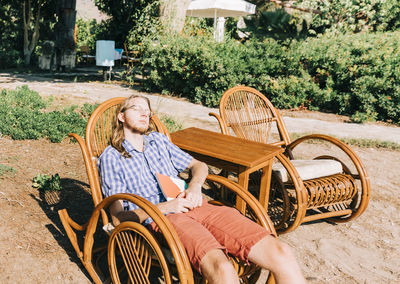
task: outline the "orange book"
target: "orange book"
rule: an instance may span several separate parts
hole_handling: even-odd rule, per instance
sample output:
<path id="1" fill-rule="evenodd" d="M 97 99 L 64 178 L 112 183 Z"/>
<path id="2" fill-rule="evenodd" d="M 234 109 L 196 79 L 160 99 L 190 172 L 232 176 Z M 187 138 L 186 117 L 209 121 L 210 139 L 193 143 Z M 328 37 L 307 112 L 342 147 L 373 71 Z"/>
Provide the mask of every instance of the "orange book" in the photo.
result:
<path id="1" fill-rule="evenodd" d="M 157 180 L 164 195 L 167 200 L 167 201 L 175 198 L 181 193 L 188 187 L 187 183 L 183 180 L 179 178 L 175 177 L 172 177 L 158 173 L 157 174 Z"/>

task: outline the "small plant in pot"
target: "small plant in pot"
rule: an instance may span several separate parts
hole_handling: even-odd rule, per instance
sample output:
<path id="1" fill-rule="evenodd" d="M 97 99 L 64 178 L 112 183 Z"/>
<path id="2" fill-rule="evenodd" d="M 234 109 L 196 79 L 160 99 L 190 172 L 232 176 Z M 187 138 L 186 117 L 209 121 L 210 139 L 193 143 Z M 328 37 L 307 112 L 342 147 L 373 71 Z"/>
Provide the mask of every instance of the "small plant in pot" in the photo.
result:
<path id="1" fill-rule="evenodd" d="M 48 205 L 53 206 L 59 203 L 60 199 L 60 194 L 62 189 L 61 185 L 61 181 L 60 177 L 58 173 L 54 174 L 56 175 L 38 174 L 33 178 L 32 182 L 32 187 L 36 188 L 39 190 L 41 198 L 45 200 Z"/>

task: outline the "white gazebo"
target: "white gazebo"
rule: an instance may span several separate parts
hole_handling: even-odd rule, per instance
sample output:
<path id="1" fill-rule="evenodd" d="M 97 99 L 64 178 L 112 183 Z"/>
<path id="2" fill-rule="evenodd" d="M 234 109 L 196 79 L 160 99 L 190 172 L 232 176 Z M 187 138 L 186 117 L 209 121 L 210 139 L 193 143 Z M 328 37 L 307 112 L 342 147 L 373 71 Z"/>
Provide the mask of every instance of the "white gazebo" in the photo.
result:
<path id="1" fill-rule="evenodd" d="M 210 18 L 214 18 L 214 37 L 218 42 L 222 42 L 224 38 L 224 29 L 225 17 L 237 17 L 255 13 L 256 5 L 250 3 L 242 0 L 193 0 L 189 5 L 187 12 L 187 16 L 198 17 Z"/>

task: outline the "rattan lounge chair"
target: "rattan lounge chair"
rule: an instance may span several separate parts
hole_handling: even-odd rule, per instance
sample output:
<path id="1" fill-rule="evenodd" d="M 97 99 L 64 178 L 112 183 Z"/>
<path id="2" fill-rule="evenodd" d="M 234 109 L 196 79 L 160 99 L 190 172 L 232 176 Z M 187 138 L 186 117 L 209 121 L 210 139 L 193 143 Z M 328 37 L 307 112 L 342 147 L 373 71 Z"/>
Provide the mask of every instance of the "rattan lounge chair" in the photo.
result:
<path id="1" fill-rule="evenodd" d="M 221 98 L 219 109 L 220 114 L 210 113 L 210 115 L 217 118 L 222 133 L 256 141 L 284 147 L 285 152 L 277 157 L 272 172 L 272 180 L 269 191 L 269 199 L 268 212 L 278 232 L 289 232 L 303 223 L 320 219 L 328 219 L 334 222 L 347 222 L 361 215 L 365 210 L 368 204 L 370 196 L 370 182 L 365 168 L 356 153 L 347 145 L 335 138 L 326 135 L 314 134 L 305 136 L 292 141 L 279 112 L 265 96 L 253 88 L 242 86 L 237 86 L 226 91 Z M 313 145 L 309 144 L 310 140 L 329 142 L 330 146 L 334 150 L 325 155 L 318 155 L 302 160 L 294 159 L 295 148 L 301 144 L 302 148 L 308 147 L 311 153 Z M 271 129 L 276 127 L 278 138 L 271 135 Z"/>
<path id="2" fill-rule="evenodd" d="M 85 140 L 76 134 L 69 134 L 76 139 L 82 151 L 94 204 L 95 207 L 88 222 L 83 225 L 79 225 L 70 218 L 66 209 L 59 210 L 59 216 L 74 249 L 95 283 L 101 283 L 107 280 L 105 275 L 109 274 L 113 283 L 127 282 L 132 283 L 153 283 L 154 269 L 158 269 L 158 273 L 165 283 L 172 283 L 173 276 L 178 278 L 180 283 L 192 283 L 202 281 L 200 276 L 192 271 L 188 258 L 175 230 L 168 220 L 153 204 L 138 196 L 131 194 L 119 194 L 104 198 L 101 191 L 98 172 L 96 164 L 97 159 L 104 149 L 108 146 L 111 134 L 112 122 L 115 117 L 115 111 L 117 107 L 125 98 L 113 98 L 101 104 L 90 117 L 87 126 Z M 94 253 L 102 249 L 97 247 L 97 238 L 101 232 L 96 233 L 96 229 L 101 221 L 103 228 L 110 228 L 109 217 L 106 210 L 112 202 L 119 199 L 128 201 L 137 205 L 145 211 L 161 229 L 166 241 L 167 249 L 159 244 L 145 226 L 135 222 L 124 222 L 109 231 L 108 238 L 107 253 L 109 272 L 105 273 L 98 268 Z M 207 179 L 211 187 L 217 190 L 222 187 L 226 188 L 235 193 L 247 203 L 246 212 L 242 212 L 275 234 L 274 227 L 265 210 L 252 195 L 244 191 L 238 184 L 219 176 L 209 175 Z M 244 264 L 233 258 L 231 259 L 238 271 L 239 275 L 245 283 L 254 283 L 259 277 L 261 269 L 253 264 Z M 156 130 L 169 136 L 168 130 L 154 115 L 150 121 Z M 271 273 L 267 283 L 274 283 L 274 278 Z M 219 201 L 209 201 L 217 203 Z"/>

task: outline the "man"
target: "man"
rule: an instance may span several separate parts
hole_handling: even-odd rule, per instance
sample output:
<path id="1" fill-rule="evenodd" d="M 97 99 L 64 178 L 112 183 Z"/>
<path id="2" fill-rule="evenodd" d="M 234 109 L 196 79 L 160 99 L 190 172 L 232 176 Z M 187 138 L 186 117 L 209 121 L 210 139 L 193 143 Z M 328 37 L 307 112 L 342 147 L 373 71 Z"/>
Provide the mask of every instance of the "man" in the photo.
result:
<path id="1" fill-rule="evenodd" d="M 182 243 L 186 250 L 191 263 L 210 283 L 239 283 L 237 273 L 227 257 L 226 251 L 245 261 L 249 261 L 273 272 L 278 283 L 301 283 L 305 282 L 299 267 L 288 245 L 282 243 L 262 227 L 243 216 L 236 209 L 228 207 L 211 205 L 203 200 L 201 191 L 208 172 L 206 164 L 196 160 L 173 144 L 162 134 L 155 132 L 145 135 L 149 127 L 149 120 L 152 114 L 148 98 L 139 96 L 131 96 L 124 101 L 117 111 L 117 117 L 113 132 L 111 145 L 107 147 L 99 159 L 98 165 L 101 178 L 102 191 L 106 197 L 118 193 L 133 193 L 143 197 L 155 204 L 161 212 L 165 214 L 176 230 Z M 157 173 L 174 177 L 187 168 L 192 172 L 192 178 L 186 191 L 173 200 L 167 201 L 161 191 L 156 178 Z M 158 228 L 145 212 L 129 202 L 117 201 L 110 206 L 110 211 L 114 224 L 127 220 L 133 220 L 145 223 L 149 229 L 157 234 Z"/>

